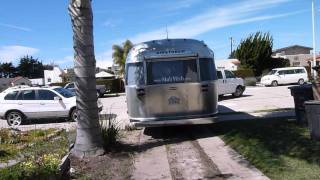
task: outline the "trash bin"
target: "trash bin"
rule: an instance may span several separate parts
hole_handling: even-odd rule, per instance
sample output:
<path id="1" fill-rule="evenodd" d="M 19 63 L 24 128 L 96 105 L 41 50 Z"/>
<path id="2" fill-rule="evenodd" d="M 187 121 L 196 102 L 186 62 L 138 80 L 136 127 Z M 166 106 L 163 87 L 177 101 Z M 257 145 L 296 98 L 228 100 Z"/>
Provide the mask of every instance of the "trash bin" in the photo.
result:
<path id="1" fill-rule="evenodd" d="M 312 85 L 310 84 L 303 84 L 305 85 L 296 86 L 292 86 L 287 89 L 290 89 L 291 91 L 291 95 L 293 96 L 295 105 L 295 113 L 297 118 L 297 122 L 300 124 L 306 124 L 307 122 L 305 114 L 305 108 L 304 103 L 305 101 L 314 100 L 312 88 Z"/>
<path id="2" fill-rule="evenodd" d="M 314 100 L 320 100 L 320 84 L 319 80 L 316 80 L 316 81 L 312 83 L 313 92 Z"/>
<path id="3" fill-rule="evenodd" d="M 310 135 L 312 139 L 320 140 L 320 101 L 316 100 L 314 101 L 307 101 L 305 102 L 306 114 L 308 121 L 308 126 L 310 131 Z"/>

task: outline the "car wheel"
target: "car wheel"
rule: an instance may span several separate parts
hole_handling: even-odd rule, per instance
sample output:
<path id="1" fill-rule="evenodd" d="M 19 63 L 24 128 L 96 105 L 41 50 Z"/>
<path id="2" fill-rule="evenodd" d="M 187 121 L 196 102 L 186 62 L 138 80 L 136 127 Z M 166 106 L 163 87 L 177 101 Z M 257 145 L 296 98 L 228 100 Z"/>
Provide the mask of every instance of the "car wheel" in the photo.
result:
<path id="1" fill-rule="evenodd" d="M 298 83 L 299 85 L 303 85 L 304 83 L 304 79 L 299 79 Z"/>
<path id="2" fill-rule="evenodd" d="M 76 108 L 74 108 L 71 113 L 70 115 L 70 119 L 71 121 L 75 121 L 76 123 L 77 119 L 77 113 Z"/>
<path id="3" fill-rule="evenodd" d="M 17 111 L 12 111 L 8 113 L 6 117 L 8 125 L 11 126 L 17 126 L 21 125 L 21 124 L 24 119 L 24 118 L 23 114 Z"/>
<path id="4" fill-rule="evenodd" d="M 276 81 L 272 81 L 271 86 L 275 87 L 278 86 L 278 82 Z"/>
<path id="5" fill-rule="evenodd" d="M 237 90 L 232 94 L 234 97 L 240 97 L 243 93 L 243 88 L 239 86 L 235 89 Z"/>

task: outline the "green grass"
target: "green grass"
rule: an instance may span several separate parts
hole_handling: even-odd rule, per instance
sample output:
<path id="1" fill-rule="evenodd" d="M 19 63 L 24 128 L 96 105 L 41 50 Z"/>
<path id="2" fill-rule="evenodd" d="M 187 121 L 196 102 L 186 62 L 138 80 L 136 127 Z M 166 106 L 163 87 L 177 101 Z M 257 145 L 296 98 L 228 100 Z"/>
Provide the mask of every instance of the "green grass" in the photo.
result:
<path id="1" fill-rule="evenodd" d="M 0 160 L 6 161 L 5 160 L 17 158 L 17 155 L 20 154 L 24 157 L 22 162 L 8 168 L 0 169 L 0 180 L 5 179 L 45 179 L 49 177 L 57 177 L 61 178 L 57 170 L 57 164 L 60 163 L 60 159 L 68 152 L 70 142 L 68 138 L 69 135 L 64 131 L 59 131 L 54 137 L 49 140 L 46 137 L 57 131 L 53 129 L 49 130 L 35 130 L 24 132 L 19 132 L 19 135 L 15 135 L 14 137 L 18 137 L 19 141 L 12 143 L 11 136 L 6 136 L 4 132 L 7 130 L 2 130 L 2 137 L 6 137 L 6 141 L 3 141 L 0 145 Z M 24 167 L 23 163 L 32 162 L 33 166 L 29 168 Z M 43 158 L 49 155 L 55 155 L 47 160 Z"/>
<path id="2" fill-rule="evenodd" d="M 24 153 L 28 146 L 32 144 L 44 141 L 45 138 L 53 133 L 54 133 L 55 129 L 41 130 L 32 130 L 24 132 L 20 132 L 12 131 L 8 129 L 0 129 L 0 163 L 5 162 L 9 160 L 18 156 L 19 154 Z"/>
<path id="3" fill-rule="evenodd" d="M 284 120 L 257 120 L 229 122 L 219 123 L 212 127 L 212 130 L 222 137 L 225 142 L 241 154 L 255 166 L 271 179 L 287 180 L 310 179 L 320 179 L 320 141 L 310 140 L 309 132 L 306 127 L 298 126 L 293 120 L 282 119 Z"/>

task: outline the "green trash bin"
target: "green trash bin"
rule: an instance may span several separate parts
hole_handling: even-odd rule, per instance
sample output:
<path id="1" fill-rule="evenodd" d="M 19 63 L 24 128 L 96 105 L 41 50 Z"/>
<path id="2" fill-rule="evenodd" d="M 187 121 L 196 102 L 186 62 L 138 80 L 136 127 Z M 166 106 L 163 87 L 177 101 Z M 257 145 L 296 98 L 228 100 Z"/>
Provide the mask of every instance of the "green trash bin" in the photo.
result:
<path id="1" fill-rule="evenodd" d="M 306 115 L 308 122 L 308 126 L 310 131 L 310 135 L 312 139 L 320 140 L 320 101 L 315 100 L 313 101 L 306 101 L 305 103 Z"/>

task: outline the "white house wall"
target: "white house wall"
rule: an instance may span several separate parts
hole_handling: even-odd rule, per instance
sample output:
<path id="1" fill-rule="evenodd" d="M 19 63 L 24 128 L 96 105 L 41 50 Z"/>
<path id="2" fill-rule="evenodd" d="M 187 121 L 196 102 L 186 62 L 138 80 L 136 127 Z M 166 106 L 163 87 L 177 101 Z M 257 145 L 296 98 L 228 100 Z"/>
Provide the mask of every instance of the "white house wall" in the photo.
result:
<path id="1" fill-rule="evenodd" d="M 58 67 L 54 67 L 54 69 L 52 70 L 46 70 L 44 71 L 44 75 L 45 85 L 48 85 L 52 83 L 61 83 L 62 81 L 61 75 L 63 74 L 63 70 Z"/>

